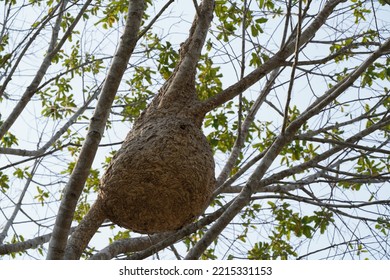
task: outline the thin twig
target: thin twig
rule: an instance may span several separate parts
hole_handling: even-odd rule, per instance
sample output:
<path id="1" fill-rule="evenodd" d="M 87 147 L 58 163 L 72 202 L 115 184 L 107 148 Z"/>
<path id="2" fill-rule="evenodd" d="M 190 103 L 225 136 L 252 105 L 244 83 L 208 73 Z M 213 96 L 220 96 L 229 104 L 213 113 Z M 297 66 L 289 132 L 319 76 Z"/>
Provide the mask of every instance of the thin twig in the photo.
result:
<path id="1" fill-rule="evenodd" d="M 138 38 L 139 39 L 143 37 L 147 32 L 161 16 L 168 7 L 173 3 L 174 3 L 174 0 L 169 0 L 161 9 L 158 14 L 154 17 L 146 27 L 139 33 Z"/>
<path id="2" fill-rule="evenodd" d="M 276 79 L 280 72 L 280 68 L 278 66 L 270 75 L 270 77 L 265 86 L 256 100 L 252 106 L 245 119 L 240 130 L 241 132 L 237 138 L 232 149 L 232 151 L 220 174 L 217 179 L 217 184 L 216 184 L 218 188 L 222 186 L 228 177 L 236 162 L 238 158 L 244 143 L 243 138 L 244 140 L 249 132 L 250 125 L 253 121 L 258 111 L 263 103 L 264 103 L 274 84 Z M 223 190 L 223 186 L 222 188 L 216 190 L 217 194 Z"/>
<path id="3" fill-rule="evenodd" d="M 126 259 L 136 260 L 144 259 L 152 255 L 156 252 L 160 251 L 160 250 L 169 246 L 182 238 L 211 223 L 220 217 L 231 205 L 232 201 L 228 202 L 228 203 L 211 214 L 210 214 L 196 222 L 192 223 L 173 233 L 168 237 L 140 252 L 136 252 Z"/>
<path id="4" fill-rule="evenodd" d="M 177 260 L 181 260 L 181 256 L 180 255 L 173 244 L 171 245 L 170 246 L 170 247 L 175 256 L 176 256 Z"/>
<path id="5" fill-rule="evenodd" d="M 24 93 L 22 97 L 16 105 L 11 113 L 8 117 L 0 127 L 0 138 L 2 138 L 9 129 L 15 122 L 27 105 L 36 92 L 36 91 L 39 86 L 51 64 L 53 58 L 60 50 L 66 41 L 72 33 L 75 27 L 84 14 L 92 0 L 88 0 L 84 5 L 59 42 L 57 42 L 60 30 L 60 26 L 63 20 L 63 14 L 66 8 L 68 1 L 63 0 L 62 3 L 61 11 L 59 12 L 58 17 L 54 26 L 53 29 L 51 41 L 48 48 L 47 53 L 36 74 L 33 80 Z"/>
<path id="6" fill-rule="evenodd" d="M 198 3 L 197 4 L 197 0 L 193 0 L 194 6 L 198 17 L 200 17 L 201 14 Z"/>
<path id="7" fill-rule="evenodd" d="M 95 91 L 91 97 L 87 100 L 85 104 L 78 109 L 72 116 L 51 138 L 47 143 L 40 148 L 36 150 L 15 149 L 9 148 L 0 148 L 0 153 L 7 154 L 22 156 L 27 156 L 38 157 L 44 154 L 67 130 L 71 126 L 72 126 L 88 107 L 92 101 L 96 99 L 100 93 L 101 87 L 100 85 Z"/>
<path id="8" fill-rule="evenodd" d="M 291 100 L 292 91 L 294 83 L 295 78 L 295 74 L 297 66 L 300 48 L 300 41 L 302 25 L 302 0 L 299 0 L 298 11 L 298 22 L 296 31 L 295 50 L 294 59 L 291 72 L 289 87 L 287 92 L 287 96 L 284 113 L 284 118 L 282 128 L 282 134 L 284 133 L 286 128 L 288 124 L 289 114 L 289 108 Z"/>
<path id="9" fill-rule="evenodd" d="M 39 165 L 41 160 L 37 159 L 34 164 L 32 168 L 31 175 L 27 179 L 18 201 L 15 206 L 14 210 L 11 216 L 7 220 L 7 222 L 4 227 L 1 233 L 0 234 L 0 244 L 2 244 L 7 235 L 9 229 L 12 225 L 14 222 L 16 217 L 22 206 L 22 203 L 25 195 L 32 181 L 32 179 Z"/>

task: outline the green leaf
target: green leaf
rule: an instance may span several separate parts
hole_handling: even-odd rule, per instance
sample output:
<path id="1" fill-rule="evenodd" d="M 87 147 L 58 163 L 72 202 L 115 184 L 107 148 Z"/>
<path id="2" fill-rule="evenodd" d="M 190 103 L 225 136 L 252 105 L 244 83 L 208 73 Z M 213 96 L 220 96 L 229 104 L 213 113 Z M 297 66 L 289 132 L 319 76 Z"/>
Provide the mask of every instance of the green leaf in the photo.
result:
<path id="1" fill-rule="evenodd" d="M 39 203 L 40 202 L 43 207 L 44 205 L 45 200 L 49 197 L 50 193 L 47 191 L 42 190 L 39 186 L 37 186 L 37 191 L 38 193 L 35 197 L 34 195 L 34 199 L 37 199 Z"/>
<path id="2" fill-rule="evenodd" d="M 1 139 L 0 146 L 1 148 L 1 146 L 6 148 L 10 148 L 11 146 L 16 145 L 18 144 L 18 140 L 15 135 L 9 132 L 7 132 Z"/>
<path id="3" fill-rule="evenodd" d="M 9 188 L 9 179 L 8 175 L 7 175 L 0 171 L 0 188 L 2 192 L 6 192 Z"/>

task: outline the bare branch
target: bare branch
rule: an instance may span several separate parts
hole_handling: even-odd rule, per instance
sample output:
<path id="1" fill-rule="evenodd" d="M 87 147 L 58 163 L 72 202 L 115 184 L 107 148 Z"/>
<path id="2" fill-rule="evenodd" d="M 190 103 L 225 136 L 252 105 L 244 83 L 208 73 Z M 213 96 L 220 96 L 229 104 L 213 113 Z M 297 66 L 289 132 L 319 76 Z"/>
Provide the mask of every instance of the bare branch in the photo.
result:
<path id="1" fill-rule="evenodd" d="M 34 33 L 27 42 L 26 44 L 20 53 L 9 73 L 0 88 L 0 98 L 2 97 L 8 84 L 12 79 L 12 77 L 21 61 L 27 51 L 49 21 L 54 17 L 56 12 L 58 9 L 62 4 L 60 1 L 52 10 L 42 21 L 40 24 L 40 26 L 36 29 Z M 30 34 L 28 34 L 23 42 L 25 41 Z M 4 27 L 5 29 L 5 24 Z"/>
<path id="2" fill-rule="evenodd" d="M 390 154 L 390 150 L 387 150 L 374 147 L 370 147 L 365 145 L 359 145 L 357 144 L 340 141 L 333 139 L 318 138 L 314 137 L 309 137 L 299 136 L 294 139 L 308 141 L 320 143 L 326 143 L 334 145 L 337 145 L 345 148 L 349 148 L 358 150 L 376 152 L 384 154 Z"/>
<path id="3" fill-rule="evenodd" d="M 15 206 L 14 210 L 11 216 L 7 220 L 7 222 L 4 227 L 1 233 L 0 234 L 0 244 L 2 244 L 8 233 L 9 228 L 11 227 L 15 220 L 15 219 L 21 208 L 24 197 L 32 181 L 33 176 L 35 173 L 40 163 L 40 159 L 37 159 L 34 164 L 32 168 L 31 175 L 27 180 L 20 195 L 19 199 Z"/>
<path id="4" fill-rule="evenodd" d="M 285 106 L 284 114 L 284 118 L 282 126 L 282 133 L 284 133 L 288 122 L 289 110 L 290 105 L 293 86 L 294 84 L 296 68 L 297 68 L 297 64 L 299 60 L 299 55 L 300 49 L 299 49 L 301 33 L 302 29 L 302 0 L 299 0 L 298 3 L 299 3 L 298 8 L 298 23 L 296 29 L 296 34 L 295 47 L 294 58 L 291 71 L 290 81 L 287 93 L 287 98 Z M 307 8 L 309 5 L 308 3 Z"/>
<path id="5" fill-rule="evenodd" d="M 47 143 L 40 148 L 36 150 L 28 150 L 20 149 L 4 148 L 0 147 L 0 153 L 5 154 L 10 154 L 14 155 L 23 156 L 38 157 L 44 154 L 67 130 L 70 127 L 74 124 L 77 120 L 85 111 L 94 99 L 95 100 L 99 95 L 101 88 L 99 87 L 93 94 L 85 103 L 85 104 L 78 109 L 69 119 L 51 138 Z"/>
<path id="6" fill-rule="evenodd" d="M 64 257 L 64 259 L 70 260 L 71 259 L 78 259 L 81 257 L 82 253 L 97 230 L 99 228 L 106 218 L 104 213 L 100 205 L 98 199 L 92 206 L 91 208 L 77 227 L 74 232 L 69 239 L 66 246 Z"/>
<path id="7" fill-rule="evenodd" d="M 253 121 L 255 116 L 270 92 L 274 84 L 276 79 L 280 72 L 280 68 L 277 68 L 271 73 L 270 78 L 267 82 L 264 88 L 261 92 L 259 96 L 254 103 L 251 108 L 241 127 L 241 132 L 237 138 L 232 149 L 232 151 L 225 165 L 217 179 L 217 186 L 221 186 L 225 180 L 226 180 L 234 166 L 244 145 L 244 139 L 248 136 L 250 126 Z"/>
<path id="8" fill-rule="evenodd" d="M 139 39 L 143 37 L 154 24 L 161 16 L 168 7 L 173 3 L 174 3 L 174 0 L 169 0 L 161 9 L 158 14 L 154 17 L 146 27 L 139 33 L 138 38 Z"/>
<path id="9" fill-rule="evenodd" d="M 144 250 L 151 246 L 156 244 L 162 240 L 169 237 L 172 233 L 163 233 L 161 234 L 155 234 L 148 236 L 137 237 L 125 239 L 121 239 L 114 242 L 101 250 L 89 258 L 91 260 L 108 260 L 114 258 L 119 255 L 123 253 L 135 252 Z"/>
<path id="10" fill-rule="evenodd" d="M 128 14 L 124 33 L 121 39 L 119 46 L 108 73 L 99 99 L 93 116 L 91 120 L 89 130 L 74 170 L 65 189 L 64 197 L 61 203 L 49 247 L 48 259 L 62 259 L 63 257 L 69 231 L 77 201 L 82 191 L 85 182 L 87 178 L 99 144 L 102 137 L 111 106 L 131 55 L 137 42 L 142 16 L 145 6 L 143 0 L 134 0 L 129 2 Z"/>
<path id="11" fill-rule="evenodd" d="M 236 198 L 234 202 L 221 217 L 214 224 L 206 233 L 203 237 L 188 254 L 186 259 L 197 259 L 201 254 L 212 242 L 216 237 L 236 215 L 250 200 L 252 194 L 259 187 L 266 186 L 265 181 L 261 181 L 261 179 L 269 168 L 284 146 L 292 140 L 297 130 L 310 118 L 321 111 L 323 108 L 337 97 L 356 81 L 369 65 L 382 55 L 384 50 L 390 49 L 390 40 L 388 40 L 368 58 L 353 72 L 344 79 L 337 85 L 327 92 L 321 97 L 305 112 L 288 126 L 284 134 L 279 135 L 269 149 L 241 192 Z M 373 125 L 346 141 L 355 142 L 378 128 L 378 126 Z M 390 122 L 390 116 L 381 122 L 380 127 Z M 301 35 L 303 39 L 304 34 Z M 335 152 L 332 148 L 332 152 Z"/>
<path id="12" fill-rule="evenodd" d="M 292 40 L 273 56 L 258 68 L 236 83 L 214 96 L 205 101 L 201 105 L 203 112 L 208 112 L 221 105 L 243 92 L 276 68 L 283 65 L 286 59 L 293 54 L 295 47 L 295 40 Z M 347 0 L 334 0 L 332 1 L 328 1 L 322 10 L 311 24 L 302 33 L 300 39 L 299 47 L 307 43 L 323 25 L 336 6 L 341 3 Z"/>
<path id="13" fill-rule="evenodd" d="M 349 246 L 353 243 L 356 242 L 356 243 L 360 243 L 364 238 L 360 238 L 358 239 L 350 240 L 342 242 L 328 246 L 325 247 L 308 253 L 300 256 L 296 259 L 299 260 L 306 258 L 311 255 L 324 251 L 334 248 L 336 248 L 342 245 Z"/>
<path id="14" fill-rule="evenodd" d="M 51 64 L 53 57 L 59 52 L 63 45 L 72 33 L 73 30 L 79 21 L 91 2 L 91 0 L 88 0 L 84 5 L 77 16 L 68 29 L 65 33 L 61 40 L 57 43 L 58 36 L 60 28 L 60 25 L 63 19 L 62 17 L 68 1 L 62 1 L 61 11 L 58 16 L 56 23 L 54 27 L 52 36 L 47 53 L 42 63 L 33 80 L 24 93 L 22 97 L 13 110 L 9 116 L 0 127 L 0 138 L 2 138 L 9 129 L 11 127 L 22 112 L 35 93 L 46 73 Z"/>
<path id="15" fill-rule="evenodd" d="M 201 14 L 198 3 L 197 4 L 197 0 L 193 0 L 193 2 L 198 18 Z"/>
<path id="16" fill-rule="evenodd" d="M 300 172 L 306 170 L 307 168 L 314 167 L 321 161 L 327 158 L 336 153 L 344 148 L 344 146 L 335 146 L 327 151 L 320 154 L 316 156 L 310 160 L 299 165 L 292 167 L 287 170 L 284 170 L 273 175 L 258 182 L 257 188 L 255 187 L 256 191 L 265 191 L 268 185 L 272 183 L 280 180 L 284 178 Z M 359 140 L 377 130 L 382 127 L 384 127 L 390 124 L 390 117 L 387 117 L 380 122 L 374 125 L 363 130 L 349 138 L 344 141 L 347 143 L 354 143 Z"/>
<path id="17" fill-rule="evenodd" d="M 16 243 L 10 244 L 4 244 L 0 245 L 0 255 L 13 253 L 16 252 L 21 252 L 29 249 L 33 249 L 38 247 L 46 243 L 48 243 L 52 235 L 52 233 L 42 235 L 31 239 Z M 70 234 L 74 231 L 75 227 L 71 227 Z"/>
<path id="18" fill-rule="evenodd" d="M 39 236 L 35 238 L 27 240 L 22 242 L 18 242 L 13 244 L 4 244 L 0 245 L 0 255 L 13 253 L 16 252 L 21 252 L 30 249 L 35 248 L 46 243 L 50 241 L 51 234 L 47 234 L 45 235 Z"/>
<path id="19" fill-rule="evenodd" d="M 377 59 L 382 56 L 384 51 L 389 50 L 390 46 L 390 38 L 380 47 L 374 52 L 357 68 L 345 78 L 336 85 L 330 89 L 323 95 L 317 99 L 314 103 L 309 106 L 307 110 L 303 113 L 287 127 L 294 131 L 295 131 L 298 126 L 299 128 L 302 124 L 313 116 L 317 114 L 326 106 L 340 95 L 357 80 L 364 71 Z"/>
<path id="20" fill-rule="evenodd" d="M 231 204 L 233 202 L 230 202 L 225 205 L 213 213 L 208 215 L 196 222 L 188 225 L 177 231 L 177 232 L 173 233 L 167 238 L 154 245 L 149 247 L 143 251 L 135 253 L 128 258 L 134 260 L 139 259 L 143 259 L 169 246 L 182 238 L 211 223 L 220 217 L 224 212 Z"/>

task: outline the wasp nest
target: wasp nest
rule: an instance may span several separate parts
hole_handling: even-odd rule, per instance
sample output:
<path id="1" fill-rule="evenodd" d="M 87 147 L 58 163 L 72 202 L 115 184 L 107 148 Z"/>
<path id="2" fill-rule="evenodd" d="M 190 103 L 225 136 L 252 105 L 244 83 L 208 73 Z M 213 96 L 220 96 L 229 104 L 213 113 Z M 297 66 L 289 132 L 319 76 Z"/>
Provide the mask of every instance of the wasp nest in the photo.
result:
<path id="1" fill-rule="evenodd" d="M 190 222 L 202 213 L 209 203 L 215 185 L 213 155 L 208 143 L 200 128 L 187 119 L 180 119 L 173 117 L 166 117 L 149 121 L 130 132 L 118 153 L 114 158 L 102 179 L 99 197 L 102 203 L 104 212 L 111 221 L 121 226 L 134 231 L 144 233 L 154 233 L 178 229 Z"/>

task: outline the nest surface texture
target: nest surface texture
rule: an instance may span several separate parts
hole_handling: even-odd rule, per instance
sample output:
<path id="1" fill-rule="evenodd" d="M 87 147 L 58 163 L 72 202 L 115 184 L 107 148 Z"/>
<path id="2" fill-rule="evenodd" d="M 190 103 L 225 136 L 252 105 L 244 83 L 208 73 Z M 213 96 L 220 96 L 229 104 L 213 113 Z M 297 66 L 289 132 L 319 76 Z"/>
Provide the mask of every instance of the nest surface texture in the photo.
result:
<path id="1" fill-rule="evenodd" d="M 99 195 L 106 215 L 113 222 L 125 228 L 142 233 L 152 233 L 168 231 L 178 229 L 192 221 L 202 213 L 208 205 L 215 185 L 213 155 L 209 145 L 200 128 L 187 119 L 179 119 L 175 117 L 166 117 L 147 122 L 128 134 L 121 148 L 112 160 L 102 179 Z"/>

